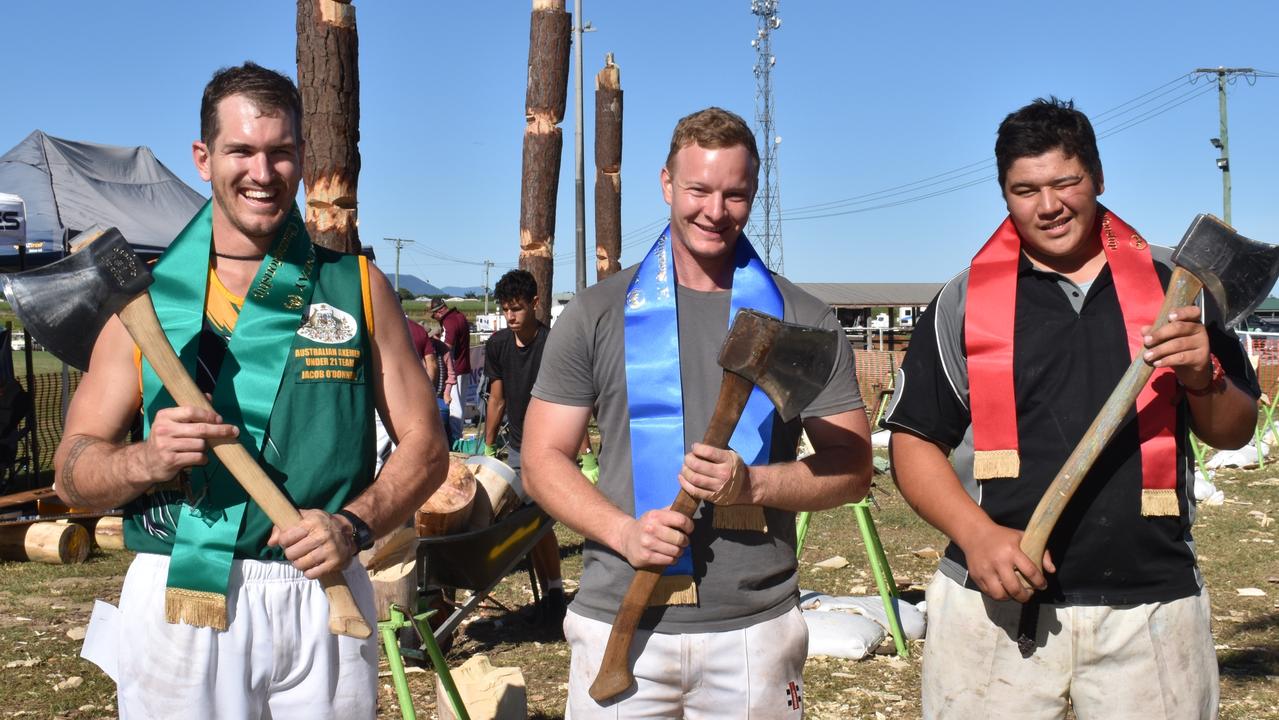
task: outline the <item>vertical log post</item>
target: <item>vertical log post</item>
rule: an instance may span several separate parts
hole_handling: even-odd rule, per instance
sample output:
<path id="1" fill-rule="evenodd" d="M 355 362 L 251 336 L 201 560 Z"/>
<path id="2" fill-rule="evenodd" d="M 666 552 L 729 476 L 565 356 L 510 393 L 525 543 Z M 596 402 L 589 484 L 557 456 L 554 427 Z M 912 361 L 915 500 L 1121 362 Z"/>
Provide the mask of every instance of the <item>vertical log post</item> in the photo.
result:
<path id="1" fill-rule="evenodd" d="M 349 0 L 297 0 L 297 47 L 298 82 L 303 104 L 302 126 L 305 143 L 303 170 L 306 193 L 305 221 L 312 240 L 318 244 L 342 252 L 359 253 L 356 198 L 360 159 L 358 148 L 359 120 L 358 42 L 355 9 Z"/>
<path id="2" fill-rule="evenodd" d="M 595 156 L 596 168 L 595 191 L 595 217 L 597 282 L 620 270 L 621 234 L 620 209 L 622 142 L 623 96 L 621 88 L 619 68 L 614 64 L 612 53 L 607 53 L 605 67 L 596 75 Z"/>
<path id="3" fill-rule="evenodd" d="M 533 275 L 538 285 L 538 318 L 549 325 L 553 274 L 553 253 L 556 207 L 563 139 L 560 125 L 565 112 L 571 31 L 571 21 L 563 0 L 533 0 L 531 17 L 521 197 L 519 266 Z"/>

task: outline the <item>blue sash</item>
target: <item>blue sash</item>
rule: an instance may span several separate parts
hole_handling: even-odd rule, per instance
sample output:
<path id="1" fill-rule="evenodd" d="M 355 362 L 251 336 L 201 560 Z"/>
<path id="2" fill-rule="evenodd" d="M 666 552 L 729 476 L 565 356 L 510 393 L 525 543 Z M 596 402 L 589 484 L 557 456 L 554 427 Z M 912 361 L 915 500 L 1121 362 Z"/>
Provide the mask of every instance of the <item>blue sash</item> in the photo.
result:
<path id="1" fill-rule="evenodd" d="M 625 363 L 629 411 L 635 518 L 649 510 L 668 507 L 679 490 L 678 478 L 685 452 L 675 270 L 668 225 L 640 265 L 628 288 L 624 313 Z M 783 300 L 769 272 L 744 235 L 739 235 L 734 252 L 734 266 L 729 315 L 725 320 L 725 328 L 740 308 L 752 308 L 780 318 L 783 314 Z M 729 443 L 749 466 L 769 462 L 774 409 L 768 397 L 756 386 Z M 665 571 L 665 576 L 685 576 L 684 588 L 674 582 L 664 603 L 661 590 L 654 594 L 663 605 L 697 601 L 692 581 L 693 563 L 688 549 Z"/>

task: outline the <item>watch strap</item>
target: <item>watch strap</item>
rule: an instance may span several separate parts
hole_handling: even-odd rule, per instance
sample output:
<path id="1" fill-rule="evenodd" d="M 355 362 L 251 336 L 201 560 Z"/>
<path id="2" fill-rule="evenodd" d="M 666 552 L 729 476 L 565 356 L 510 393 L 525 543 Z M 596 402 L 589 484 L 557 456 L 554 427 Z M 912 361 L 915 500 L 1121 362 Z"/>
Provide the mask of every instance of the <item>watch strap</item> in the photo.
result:
<path id="1" fill-rule="evenodd" d="M 372 547 L 374 540 L 371 528 L 362 519 L 352 512 L 346 509 L 340 509 L 332 514 L 336 516 L 339 515 L 347 519 L 352 526 L 351 539 L 353 546 L 359 551 L 367 550 Z"/>

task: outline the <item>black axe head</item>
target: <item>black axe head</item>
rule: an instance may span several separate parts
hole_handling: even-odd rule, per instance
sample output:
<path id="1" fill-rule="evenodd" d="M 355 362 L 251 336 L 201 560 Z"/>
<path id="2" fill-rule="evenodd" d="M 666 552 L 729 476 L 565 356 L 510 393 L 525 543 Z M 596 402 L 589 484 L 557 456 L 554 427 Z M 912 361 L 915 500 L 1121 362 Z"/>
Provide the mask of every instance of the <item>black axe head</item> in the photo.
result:
<path id="1" fill-rule="evenodd" d="M 130 301 L 148 288 L 152 281 L 151 275 L 116 227 L 95 226 L 77 235 L 72 242 L 74 249 L 71 255 L 41 268 L 6 276 L 3 281 L 5 297 L 31 336 L 59 359 L 81 370 L 87 369 L 93 346 L 105 323 Z"/>
<path id="2" fill-rule="evenodd" d="M 793 419 L 818 395 L 827 382 L 833 369 L 838 349 L 839 335 L 836 331 L 787 323 L 755 310 L 741 309 L 734 319 L 717 360 L 724 369 L 747 378 L 767 393 L 783 422 Z"/>
<path id="3" fill-rule="evenodd" d="M 1279 246 L 1255 241 L 1240 235 L 1231 227 L 1212 215 L 1200 214 L 1193 221 L 1172 255 L 1172 261 L 1195 275 L 1215 301 L 1227 326 L 1232 327 L 1245 318 L 1265 299 L 1279 277 Z"/>

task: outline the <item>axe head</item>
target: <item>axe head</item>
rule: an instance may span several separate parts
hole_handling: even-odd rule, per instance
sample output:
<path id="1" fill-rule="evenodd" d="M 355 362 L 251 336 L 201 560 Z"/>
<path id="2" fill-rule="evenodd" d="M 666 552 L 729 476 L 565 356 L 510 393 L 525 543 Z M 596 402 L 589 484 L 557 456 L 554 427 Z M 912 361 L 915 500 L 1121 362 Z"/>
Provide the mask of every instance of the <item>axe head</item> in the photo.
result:
<path id="1" fill-rule="evenodd" d="M 1228 327 L 1233 327 L 1246 317 L 1265 299 L 1279 277 L 1279 247 L 1249 239 L 1237 233 L 1233 228 L 1212 215 L 1200 214 L 1192 222 L 1172 256 L 1173 262 L 1196 276 L 1215 300 Z"/>
<path id="2" fill-rule="evenodd" d="M 782 420 L 788 421 L 796 417 L 821 391 L 833 370 L 838 350 L 839 335 L 836 331 L 787 323 L 768 315 L 749 309 L 742 309 L 736 314 L 717 361 L 724 369 L 749 379 L 769 396 Z"/>
<path id="3" fill-rule="evenodd" d="M 72 242 L 75 247 L 71 255 L 41 268 L 6 276 L 3 281 L 5 297 L 32 337 L 63 362 L 82 370 L 87 370 L 93 346 L 105 323 L 131 300 L 146 290 L 152 281 L 151 274 L 116 228 L 96 225 L 77 235 Z"/>

